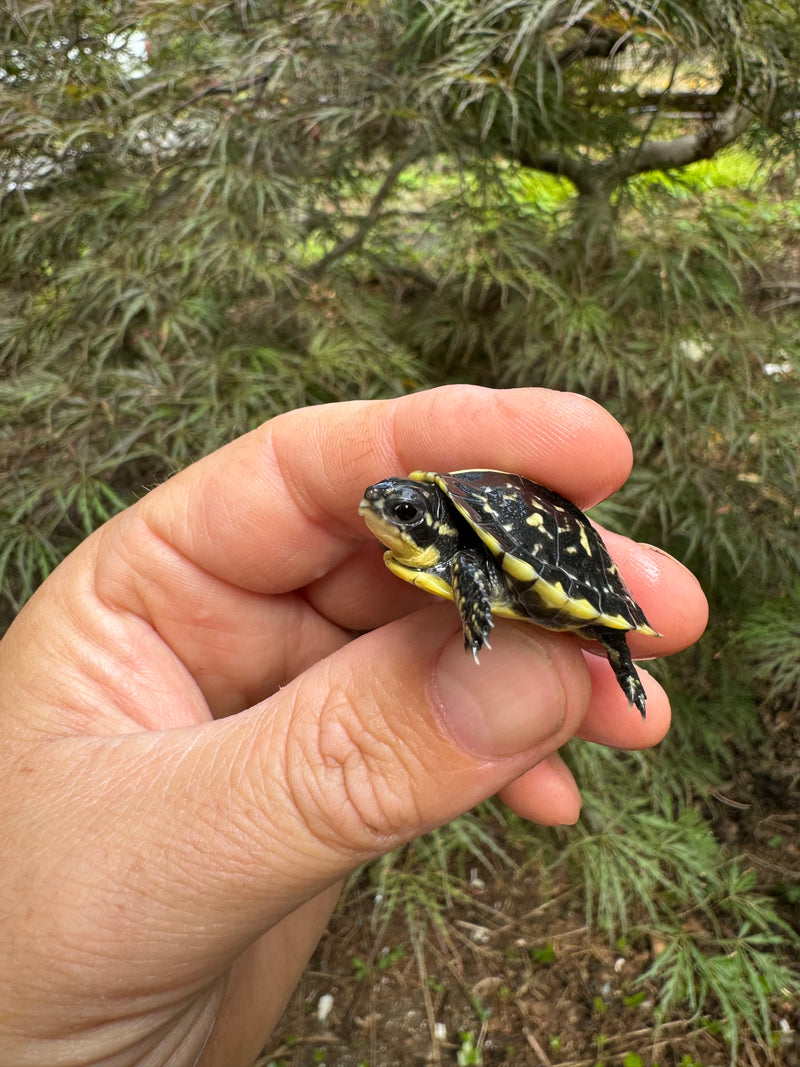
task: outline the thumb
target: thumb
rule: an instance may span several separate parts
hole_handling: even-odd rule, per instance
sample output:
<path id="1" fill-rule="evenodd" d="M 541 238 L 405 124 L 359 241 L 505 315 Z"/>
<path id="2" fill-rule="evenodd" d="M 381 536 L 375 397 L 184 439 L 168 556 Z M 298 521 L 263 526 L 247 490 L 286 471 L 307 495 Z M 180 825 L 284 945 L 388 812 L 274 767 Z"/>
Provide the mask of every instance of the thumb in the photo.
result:
<path id="1" fill-rule="evenodd" d="M 495 792 L 555 751 L 578 727 L 589 699 L 588 675 L 577 643 L 523 624 L 502 626 L 478 667 L 464 651 L 462 634 L 453 634 L 452 610 L 436 605 L 363 636 L 317 664 L 261 705 L 209 728 L 221 732 L 211 763 L 215 782 L 206 781 L 214 795 L 225 799 L 219 816 L 242 829 L 241 835 L 227 840 L 218 875 L 224 882 L 225 870 L 234 871 L 241 897 L 241 874 L 246 871 L 253 906 L 261 922 L 271 922 L 367 860 L 444 823 Z M 221 885 L 220 904 L 228 914 L 232 887 Z"/>

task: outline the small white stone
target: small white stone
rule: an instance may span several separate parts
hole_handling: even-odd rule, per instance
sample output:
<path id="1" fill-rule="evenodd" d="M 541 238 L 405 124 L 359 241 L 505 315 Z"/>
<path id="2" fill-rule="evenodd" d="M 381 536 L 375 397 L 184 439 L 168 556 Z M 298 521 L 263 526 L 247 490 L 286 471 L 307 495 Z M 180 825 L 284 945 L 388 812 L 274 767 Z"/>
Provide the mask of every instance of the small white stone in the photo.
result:
<path id="1" fill-rule="evenodd" d="M 478 868 L 471 868 L 469 883 L 474 890 L 481 891 L 485 889 L 485 883 L 478 873 Z"/>
<path id="2" fill-rule="evenodd" d="M 767 375 L 780 377 L 790 374 L 793 368 L 792 363 L 787 361 L 788 362 L 774 363 L 768 363 L 764 364 L 764 370 Z"/>
<path id="3" fill-rule="evenodd" d="M 323 994 L 319 999 L 317 1009 L 317 1017 L 320 1024 L 325 1025 L 330 1016 L 334 1006 L 334 999 L 332 995 L 328 994 Z"/>
<path id="4" fill-rule="evenodd" d="M 712 347 L 708 341 L 700 341 L 693 338 L 687 338 L 679 343 L 678 347 L 682 354 L 692 362 L 697 363 L 703 362 L 706 357 L 710 355 L 712 351 Z"/>

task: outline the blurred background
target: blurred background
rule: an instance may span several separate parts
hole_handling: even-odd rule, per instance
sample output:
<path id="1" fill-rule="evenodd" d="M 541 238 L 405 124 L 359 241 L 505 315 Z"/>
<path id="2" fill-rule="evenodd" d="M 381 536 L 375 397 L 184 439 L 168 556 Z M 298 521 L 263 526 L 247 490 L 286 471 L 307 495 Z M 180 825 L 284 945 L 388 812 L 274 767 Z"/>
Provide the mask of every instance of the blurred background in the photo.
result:
<path id="1" fill-rule="evenodd" d="M 0 0 L 0 617 L 4 626 L 62 557 L 94 528 L 179 468 L 284 409 L 335 400 L 391 396 L 454 380 L 493 386 L 540 385 L 582 391 L 622 421 L 634 444 L 635 470 L 623 490 L 592 513 L 607 526 L 665 547 L 697 573 L 711 602 L 711 627 L 697 647 L 654 668 L 672 695 L 676 725 L 656 752 L 623 754 L 574 743 L 567 755 L 586 796 L 578 827 L 541 831 L 491 803 L 360 873 L 261 1063 L 265 1065 L 592 1064 L 798 1064 L 800 894 L 800 184 L 800 15 L 794 0 L 681 0 L 617 3 L 544 0 L 244 0 L 202 3 L 183 0 Z"/>

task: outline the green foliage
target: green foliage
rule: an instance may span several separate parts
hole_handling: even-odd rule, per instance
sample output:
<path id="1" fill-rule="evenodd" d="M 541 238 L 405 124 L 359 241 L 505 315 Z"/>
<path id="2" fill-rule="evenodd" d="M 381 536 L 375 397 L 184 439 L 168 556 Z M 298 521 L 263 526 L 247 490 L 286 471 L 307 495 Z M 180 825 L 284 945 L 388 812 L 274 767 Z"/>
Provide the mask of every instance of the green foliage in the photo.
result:
<path id="1" fill-rule="evenodd" d="M 398 945 L 386 951 L 379 956 L 374 965 L 360 957 L 352 957 L 351 962 L 356 979 L 360 981 L 374 980 L 374 971 L 386 971 L 404 958 L 406 949 L 402 945 Z"/>
<path id="2" fill-rule="evenodd" d="M 739 147 L 733 147 L 723 151 L 711 159 L 700 160 L 678 170 L 649 172 L 638 176 L 628 183 L 627 193 L 636 199 L 637 205 L 646 211 L 648 204 L 648 198 L 652 196 L 654 186 L 666 187 L 671 194 L 679 198 L 692 196 L 697 191 L 720 189 L 746 190 L 755 192 L 763 188 L 767 178 L 767 173 L 758 156 Z"/>
<path id="3" fill-rule="evenodd" d="M 486 803 L 481 811 L 468 813 L 454 820 L 444 829 L 436 830 L 381 858 L 372 864 L 370 872 L 375 889 L 376 911 L 382 921 L 387 924 L 399 907 L 411 925 L 430 922 L 441 928 L 445 925 L 447 913 L 454 900 L 470 900 L 465 887 L 468 864 L 487 871 L 513 868 L 513 860 L 492 831 L 492 821 L 503 827 L 503 816 L 492 803 Z"/>
<path id="4" fill-rule="evenodd" d="M 709 879 L 709 895 L 701 914 L 695 913 L 691 924 L 684 914 L 657 928 L 665 947 L 642 979 L 659 978 L 661 983 L 658 1010 L 663 1020 L 676 1010 L 684 1011 L 687 1004 L 696 1019 L 710 1013 L 721 1019 L 722 1031 L 731 1049 L 731 1065 L 736 1063 L 740 1036 L 748 1032 L 757 1035 L 767 1048 L 771 1031 L 769 1008 L 772 998 L 797 996 L 800 992 L 800 980 L 795 969 L 780 961 L 780 952 L 790 946 L 797 947 L 797 936 L 778 916 L 770 902 L 755 892 L 756 877 L 753 872 L 741 871 L 736 864 L 729 864 Z"/>
<path id="5" fill-rule="evenodd" d="M 784 596 L 771 598 L 748 617 L 739 628 L 733 643 L 734 649 L 745 657 L 747 665 L 757 678 L 767 686 L 770 699 L 784 702 L 796 711 L 800 702 L 800 586 L 796 582 Z"/>
<path id="6" fill-rule="evenodd" d="M 556 861 L 580 866 L 575 881 L 583 887 L 588 922 L 627 932 L 629 938 L 641 931 L 664 946 L 640 981 L 659 980 L 657 1016 L 662 1022 L 688 1007 L 692 1017 L 713 1016 L 731 1049 L 731 1063 L 735 1064 L 740 1037 L 750 1033 L 766 1048 L 771 1040 L 770 1006 L 778 998 L 800 995 L 800 978 L 793 964 L 798 950 L 798 935 L 779 915 L 772 900 L 758 892 L 755 871 L 745 870 L 726 856 L 707 825 L 691 807 L 679 807 L 653 776 L 649 798 L 643 766 L 656 761 L 641 755 L 614 767 L 608 753 L 601 753 L 607 765 L 603 773 L 597 774 L 598 750 L 582 748 L 571 753 L 579 781 L 593 785 L 585 795 L 584 816 Z M 635 788 L 631 788 L 631 769 L 639 762 Z"/>
<path id="7" fill-rule="evenodd" d="M 556 955 L 555 950 L 552 944 L 549 944 L 537 949 L 531 949 L 530 953 L 532 961 L 540 965 L 545 965 L 549 964 L 555 959 Z"/>
<path id="8" fill-rule="evenodd" d="M 464 1031 L 459 1034 L 461 1045 L 457 1053 L 456 1060 L 458 1067 L 472 1067 L 472 1065 L 480 1065 L 484 1062 L 481 1050 L 476 1043 L 474 1035 L 470 1032 Z"/>
<path id="9" fill-rule="evenodd" d="M 373 376 L 361 351 L 353 345 L 337 356 L 337 341 L 329 336 L 328 344 L 302 355 L 261 346 L 221 348 L 204 360 L 187 350 L 169 358 L 145 338 L 140 358 L 127 367 L 104 361 L 94 370 L 86 359 L 71 359 L 61 347 L 0 380 L 0 448 L 7 474 L 0 485 L 0 514 L 7 531 L 0 554 L 0 584 L 11 607 L 18 608 L 35 586 L 75 543 L 163 476 L 290 405 L 368 395 L 398 388 L 402 367 L 384 352 Z"/>
<path id="10" fill-rule="evenodd" d="M 620 418 L 635 443 L 635 472 L 622 492 L 596 510 L 598 520 L 662 545 L 693 566 L 712 602 L 707 642 L 659 670 L 674 698 L 676 724 L 656 758 L 574 746 L 569 757 L 587 796 L 584 820 L 567 840 L 566 856 L 584 886 L 588 917 L 614 930 L 626 927 L 641 906 L 670 944 L 654 965 L 665 1016 L 686 997 L 695 1012 L 719 1012 L 735 1046 L 735 1021 L 764 1037 L 768 997 L 784 982 L 787 936 L 746 878 L 729 865 L 692 805 L 758 737 L 757 699 L 796 703 L 798 691 L 800 375 L 796 306 L 800 204 L 793 192 L 799 100 L 800 16 L 794 4 L 746 5 L 733 0 L 566 5 L 538 0 L 389 0 L 376 4 L 318 0 L 201 5 L 185 0 L 86 0 L 37 5 L 5 0 L 0 29 L 0 591 L 4 613 L 16 611 L 55 564 L 97 525 L 175 470 L 281 410 L 310 403 L 390 395 L 449 380 L 573 389 L 592 395 Z M 372 875 L 385 919 L 400 910 L 414 929 L 431 918 L 440 930 L 469 866 L 511 867 L 490 824 L 490 808 L 377 863 Z M 702 937 L 682 922 L 697 915 Z M 546 854 L 546 834 L 529 846 Z"/>
<path id="11" fill-rule="evenodd" d="M 580 882 L 584 887 L 588 922 L 600 924 L 610 930 L 627 930 L 629 923 L 629 910 L 634 903 L 637 912 L 643 907 L 654 921 L 667 909 L 701 905 L 705 898 L 708 872 L 720 863 L 719 848 L 709 829 L 691 808 L 675 811 L 670 816 L 653 810 L 646 800 L 638 798 L 623 804 L 619 798 L 592 794 L 587 801 L 583 818 L 565 849 L 564 859 L 580 865 Z"/>

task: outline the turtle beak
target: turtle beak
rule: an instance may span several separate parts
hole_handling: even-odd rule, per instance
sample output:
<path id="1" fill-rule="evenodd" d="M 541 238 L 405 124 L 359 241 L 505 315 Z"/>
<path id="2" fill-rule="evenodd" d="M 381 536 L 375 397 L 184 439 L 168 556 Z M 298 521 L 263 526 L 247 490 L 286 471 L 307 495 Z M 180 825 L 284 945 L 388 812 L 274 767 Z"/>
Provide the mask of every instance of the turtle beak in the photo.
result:
<path id="1" fill-rule="evenodd" d="M 394 547 L 402 551 L 403 542 L 398 532 L 391 523 L 387 521 L 384 510 L 385 494 L 380 483 L 371 486 L 366 489 L 358 509 L 359 516 L 363 518 L 370 532 L 387 548 Z"/>
<path id="2" fill-rule="evenodd" d="M 378 510 L 375 505 L 382 499 L 383 494 L 379 485 L 371 485 L 365 490 L 364 495 L 359 505 L 358 512 L 360 516 L 365 517 L 369 514 Z"/>

